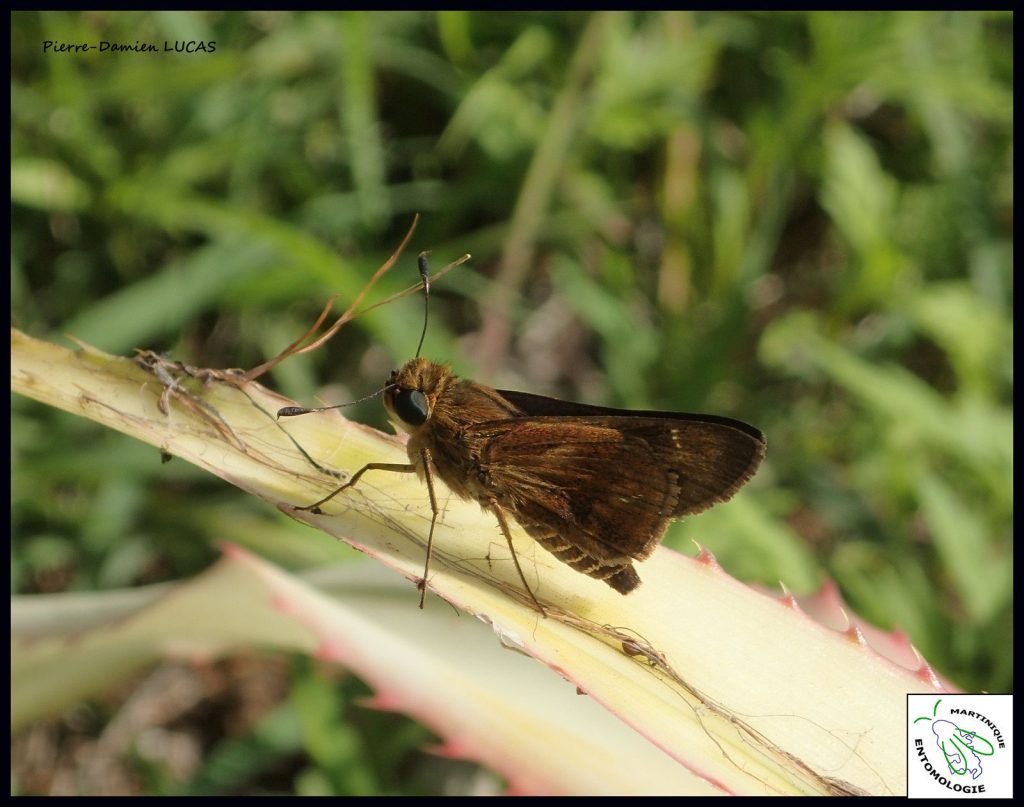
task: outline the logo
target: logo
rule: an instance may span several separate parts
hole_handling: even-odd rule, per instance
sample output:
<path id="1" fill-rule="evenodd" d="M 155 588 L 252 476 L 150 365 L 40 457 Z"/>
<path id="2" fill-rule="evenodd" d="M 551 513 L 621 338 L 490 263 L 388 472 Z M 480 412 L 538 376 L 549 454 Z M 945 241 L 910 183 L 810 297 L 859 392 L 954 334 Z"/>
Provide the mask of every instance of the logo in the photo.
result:
<path id="1" fill-rule="evenodd" d="M 1012 695 L 908 695 L 908 793 L 909 797 L 970 798 L 1012 797 Z"/>

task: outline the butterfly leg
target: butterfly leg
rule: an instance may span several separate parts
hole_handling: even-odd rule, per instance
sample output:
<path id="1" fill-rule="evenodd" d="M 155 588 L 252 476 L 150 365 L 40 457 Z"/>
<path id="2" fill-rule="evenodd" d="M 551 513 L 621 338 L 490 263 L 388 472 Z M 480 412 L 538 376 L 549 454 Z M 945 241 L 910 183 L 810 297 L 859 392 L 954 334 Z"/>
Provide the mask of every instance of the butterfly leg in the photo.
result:
<path id="1" fill-rule="evenodd" d="M 547 616 L 545 609 L 536 598 L 531 589 L 520 566 L 513 543 L 508 522 L 506 517 L 504 511 L 495 499 L 489 499 L 487 503 L 488 508 L 494 513 L 497 519 L 508 544 L 516 570 L 523 584 L 525 589 L 539 612 L 543 618 Z"/>
<path id="2" fill-rule="evenodd" d="M 434 530 L 439 511 L 433 482 L 432 461 L 429 451 L 425 448 L 420 451 L 432 512 L 432 518 L 427 540 L 426 557 L 423 576 L 416 584 L 421 593 L 419 608 L 424 607 L 427 574 L 428 574 Z M 386 463 L 369 463 L 356 472 L 350 480 L 325 497 L 312 504 L 294 508 L 298 510 L 308 511 L 317 514 L 322 513 L 321 506 L 345 490 L 355 485 L 365 472 L 372 470 L 379 470 L 400 473 L 416 473 L 417 467 L 412 464 Z"/>
<path id="3" fill-rule="evenodd" d="M 382 470 L 400 473 L 415 473 L 416 467 L 410 464 L 382 463 L 371 463 L 366 465 L 354 474 L 350 480 L 322 499 L 309 505 L 295 507 L 296 510 L 309 511 L 315 514 L 322 514 L 321 506 L 345 490 L 355 485 L 364 473 L 371 470 Z"/>
<path id="4" fill-rule="evenodd" d="M 433 481 L 432 467 L 433 463 L 429 450 L 421 447 L 420 454 L 432 512 L 432 517 L 427 542 L 423 576 L 416 584 L 421 593 L 419 607 L 423 610 L 424 604 L 429 564 L 432 551 L 432 543 L 435 526 L 439 511 Z"/>

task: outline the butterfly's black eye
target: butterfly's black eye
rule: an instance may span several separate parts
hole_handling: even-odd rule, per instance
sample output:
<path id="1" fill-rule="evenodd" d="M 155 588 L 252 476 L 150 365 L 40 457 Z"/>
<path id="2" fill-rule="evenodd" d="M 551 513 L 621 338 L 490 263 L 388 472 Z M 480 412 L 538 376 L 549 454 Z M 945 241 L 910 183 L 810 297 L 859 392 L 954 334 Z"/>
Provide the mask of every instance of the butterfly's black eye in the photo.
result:
<path id="1" fill-rule="evenodd" d="M 428 406 L 426 398 L 420 390 L 410 389 L 402 389 L 397 392 L 394 401 L 394 410 L 404 423 L 414 426 L 422 425 L 428 418 Z"/>

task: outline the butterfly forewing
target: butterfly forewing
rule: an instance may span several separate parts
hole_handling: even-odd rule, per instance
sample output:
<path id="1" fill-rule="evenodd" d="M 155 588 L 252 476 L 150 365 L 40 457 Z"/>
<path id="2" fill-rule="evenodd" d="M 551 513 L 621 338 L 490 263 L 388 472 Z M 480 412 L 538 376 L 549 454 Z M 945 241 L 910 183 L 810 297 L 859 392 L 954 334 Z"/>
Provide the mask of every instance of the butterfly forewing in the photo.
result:
<path id="1" fill-rule="evenodd" d="M 684 485 L 677 507 L 671 515 L 676 518 L 700 512 L 717 503 L 726 501 L 755 474 L 765 453 L 766 442 L 762 431 L 741 421 L 714 415 L 605 408 L 513 391 L 497 390 L 500 395 L 519 409 L 524 415 L 555 419 L 561 422 L 600 425 L 643 440 L 650 449 L 650 455 L 643 464 L 645 468 L 652 465 L 668 467 L 679 473 Z"/>

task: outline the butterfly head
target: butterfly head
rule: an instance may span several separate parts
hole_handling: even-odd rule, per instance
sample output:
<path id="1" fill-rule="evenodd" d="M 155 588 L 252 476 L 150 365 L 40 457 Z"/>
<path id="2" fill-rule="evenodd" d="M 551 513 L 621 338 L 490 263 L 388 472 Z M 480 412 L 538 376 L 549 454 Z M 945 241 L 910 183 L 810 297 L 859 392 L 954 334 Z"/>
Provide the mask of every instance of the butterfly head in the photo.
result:
<path id="1" fill-rule="evenodd" d="M 396 428 L 409 433 L 414 433 L 429 421 L 439 398 L 453 375 L 448 367 L 431 362 L 423 358 L 415 358 L 390 374 L 384 393 L 384 405 L 390 419 Z"/>

